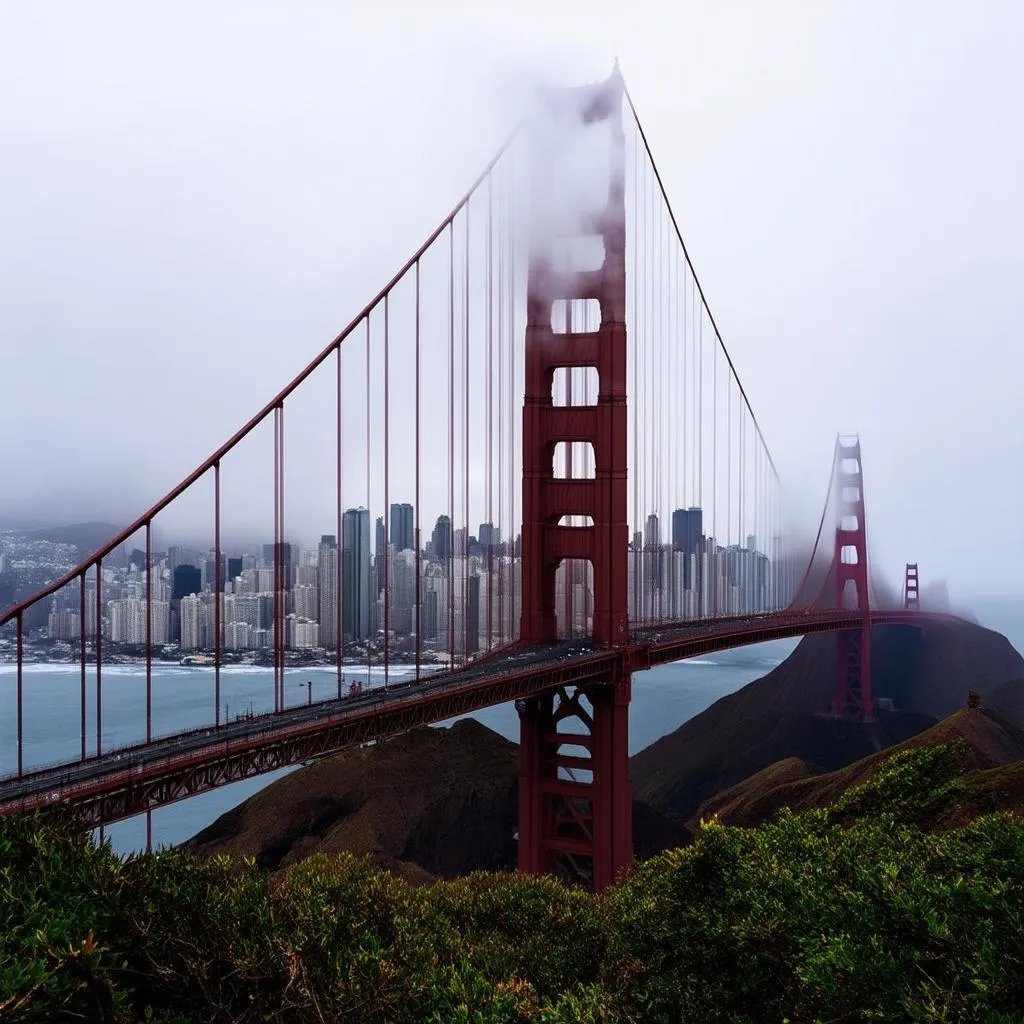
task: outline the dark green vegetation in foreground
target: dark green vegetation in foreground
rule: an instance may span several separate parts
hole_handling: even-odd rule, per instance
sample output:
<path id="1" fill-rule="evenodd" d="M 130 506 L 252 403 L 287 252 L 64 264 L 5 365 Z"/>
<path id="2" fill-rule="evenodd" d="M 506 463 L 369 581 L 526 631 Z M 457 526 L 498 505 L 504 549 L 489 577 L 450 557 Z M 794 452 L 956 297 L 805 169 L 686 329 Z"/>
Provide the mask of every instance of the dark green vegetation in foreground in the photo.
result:
<path id="1" fill-rule="evenodd" d="M 849 792 L 831 809 L 793 815 L 751 830 L 706 826 L 691 846 L 645 862 L 623 883 L 599 898 L 548 879 L 482 874 L 417 889 L 353 857 L 311 857 L 273 884 L 252 866 L 166 853 L 123 860 L 52 823 L 29 817 L 0 822 L 0 1021 L 416 1021 L 459 1022 L 538 1021 L 982 1021 L 994 1024 L 1024 1019 L 1024 825 L 1006 815 L 985 816 L 962 828 L 928 833 L 919 827 L 930 811 L 948 808 L 972 777 L 960 775 L 963 746 L 954 744 L 896 754 L 865 787 Z"/>

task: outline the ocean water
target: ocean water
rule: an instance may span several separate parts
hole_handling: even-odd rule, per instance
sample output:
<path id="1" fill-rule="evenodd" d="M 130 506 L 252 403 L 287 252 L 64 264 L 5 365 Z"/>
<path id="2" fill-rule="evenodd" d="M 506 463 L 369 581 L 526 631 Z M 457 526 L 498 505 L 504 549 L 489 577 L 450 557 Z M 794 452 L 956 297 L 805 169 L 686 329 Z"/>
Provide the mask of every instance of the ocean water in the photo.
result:
<path id="1" fill-rule="evenodd" d="M 635 677 L 629 735 L 630 753 L 635 753 L 725 696 L 768 672 L 792 652 L 797 640 L 783 640 L 727 651 L 638 673 Z M 78 665 L 26 665 L 24 671 L 24 769 L 79 757 L 81 701 Z M 212 723 L 214 715 L 214 674 L 211 668 L 153 664 L 153 734 L 161 736 Z M 223 787 L 152 812 L 153 843 L 158 846 L 179 844 L 294 767 Z M 145 668 L 140 665 L 111 665 L 102 671 L 103 749 L 145 739 Z M 273 674 L 271 669 L 229 665 L 221 669 L 221 718 L 268 711 L 273 707 Z M 1024 598 L 980 598 L 964 603 L 982 624 L 1005 634 L 1019 651 L 1024 651 Z M 14 665 L 0 665 L 0 777 L 16 772 L 16 673 Z M 289 707 L 312 700 L 323 700 L 338 692 L 335 669 L 288 669 L 285 680 L 285 700 Z M 146 836 L 145 816 L 111 825 L 106 831 L 115 850 L 125 853 L 144 848 Z M 518 740 L 518 719 L 512 703 L 488 708 L 471 716 L 509 739 Z M 95 751 L 96 691 L 94 671 L 86 671 L 87 752 Z M 345 680 L 360 680 L 366 688 L 385 685 L 383 669 L 345 665 Z M 389 679 L 395 682 L 412 670 L 401 667 L 390 669 Z"/>

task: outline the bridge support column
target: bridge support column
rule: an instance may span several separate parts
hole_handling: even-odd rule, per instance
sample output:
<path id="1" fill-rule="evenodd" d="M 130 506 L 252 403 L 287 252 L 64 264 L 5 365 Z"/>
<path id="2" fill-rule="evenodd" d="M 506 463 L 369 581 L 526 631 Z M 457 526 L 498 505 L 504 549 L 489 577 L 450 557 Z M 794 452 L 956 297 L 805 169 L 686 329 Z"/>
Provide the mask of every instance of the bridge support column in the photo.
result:
<path id="1" fill-rule="evenodd" d="M 874 720 L 874 710 L 871 687 L 869 590 L 861 449 L 859 439 L 847 445 L 840 440 L 836 446 L 839 525 L 836 530 L 835 563 L 838 608 L 853 608 L 863 613 L 863 623 L 857 628 L 837 633 L 837 688 L 833 708 L 834 714 L 853 719 Z"/>
<path id="2" fill-rule="evenodd" d="M 903 591 L 903 609 L 908 610 L 920 610 L 918 563 L 905 563 L 905 577 Z"/>
<path id="3" fill-rule="evenodd" d="M 632 682 L 627 671 L 619 680 L 598 683 L 570 691 L 562 689 L 517 703 L 521 725 L 519 789 L 519 870 L 532 874 L 551 873 L 572 881 L 582 881 L 600 892 L 632 864 L 632 794 L 628 771 L 628 713 Z"/>
<path id="4" fill-rule="evenodd" d="M 617 69 L 606 82 L 587 88 L 563 91 L 552 96 L 553 116 L 564 118 L 577 133 L 589 126 L 606 126 L 609 146 L 606 164 L 594 166 L 594 175 L 607 175 L 607 191 L 596 209 L 581 208 L 575 180 L 560 173 L 552 151 L 541 147 L 533 168 L 538 209 L 545 217 L 534 226 L 528 273 L 524 347 L 522 587 L 520 640 L 525 644 L 543 644 L 557 640 L 556 573 L 562 562 L 582 560 L 593 566 L 593 641 L 607 646 L 628 642 L 628 575 L 627 396 L 625 138 L 622 123 L 623 84 Z M 598 391 L 596 405 L 554 405 L 552 394 L 556 370 L 570 374 L 589 368 L 597 371 Z M 558 444 L 593 446 L 594 477 L 555 477 L 553 460 Z M 605 254 L 599 269 L 582 269 L 574 263 L 572 252 L 597 238 Z"/>

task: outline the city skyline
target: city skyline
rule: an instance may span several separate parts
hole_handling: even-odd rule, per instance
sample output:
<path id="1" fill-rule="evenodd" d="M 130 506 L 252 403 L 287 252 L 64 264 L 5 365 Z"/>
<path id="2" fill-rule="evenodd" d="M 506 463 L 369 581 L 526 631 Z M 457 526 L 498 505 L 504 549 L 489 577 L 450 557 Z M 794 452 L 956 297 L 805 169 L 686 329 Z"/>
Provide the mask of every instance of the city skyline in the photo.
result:
<path id="1" fill-rule="evenodd" d="M 1005 558 L 980 562 L 958 544 L 959 512 L 945 499 L 951 477 L 987 511 L 980 524 L 1012 521 L 1022 495 L 1005 470 L 1021 462 L 1019 440 L 1002 422 L 1022 371 L 1013 283 L 1022 271 L 1021 139 L 991 125 L 1012 124 L 1023 71 L 1013 52 L 1023 13 L 1003 5 L 974 5 L 947 19 L 915 0 L 892 11 L 745 8 L 742 31 L 717 7 L 676 14 L 689 28 L 651 38 L 640 15 L 594 9 L 583 39 L 566 11 L 529 12 L 511 29 L 489 8 L 422 19 L 399 55 L 378 11 L 360 12 L 360 48 L 338 11 L 292 21 L 286 33 L 254 25 L 250 49 L 235 51 L 231 16 L 212 19 L 202 34 L 137 17 L 189 59 L 148 59 L 131 47 L 126 22 L 100 25 L 83 10 L 44 23 L 27 7 L 12 14 L 9 37 L 21 40 L 0 65 L 7 93 L 22 98 L 0 114 L 10 146 L 4 212 L 10 243 L 0 300 L 14 345 L 5 368 L 17 383 L 0 406 L 3 434 L 26 439 L 5 465 L 0 519 L 128 520 L 195 467 L 357 310 L 433 227 L 490 155 L 538 81 L 582 82 L 603 77 L 617 53 L 640 109 L 706 290 L 751 395 L 794 507 L 813 519 L 834 430 L 859 430 L 870 465 L 867 486 L 879 567 L 897 580 L 908 557 L 936 566 L 958 592 L 1017 592 L 1023 541 L 1011 534 Z M 351 160 L 349 139 L 386 126 L 387 145 Z M 324 62 L 316 56 L 323 38 L 337 39 L 345 59 Z M 98 65 L 138 84 L 127 92 L 92 74 Z M 162 415 L 124 415 L 141 397 Z M 908 78 L 904 40 L 914 39 L 916 73 Z M 132 467 L 97 489 L 107 465 Z M 260 130 L 256 110 L 272 112 L 273 132 Z M 966 337 L 985 358 L 957 357 Z M 289 465 L 323 458 L 315 446 Z M 167 418 L 186 399 L 195 413 Z M 407 187 L 410 165 L 417 166 L 417 189 Z M 984 186 L 973 169 L 985 153 Z M 332 132 L 341 111 L 347 131 Z"/>
<path id="2" fill-rule="evenodd" d="M 429 536 L 418 548 L 415 543 L 415 511 L 409 503 L 394 502 L 385 518 L 361 507 L 343 510 L 341 545 L 335 533 L 322 534 L 316 547 L 285 541 L 279 558 L 285 571 L 282 588 L 276 587 L 274 542 L 265 542 L 249 551 L 224 545 L 218 568 L 215 549 L 176 544 L 151 552 L 151 579 L 147 577 L 144 551 L 123 546 L 105 559 L 103 570 L 103 635 L 108 644 L 138 646 L 150 636 L 154 646 L 173 645 L 184 653 L 211 651 L 216 645 L 213 602 L 219 572 L 220 646 L 224 651 L 257 652 L 273 646 L 276 592 L 281 594 L 286 650 L 336 650 L 339 618 L 345 645 L 375 645 L 386 624 L 396 643 L 415 636 L 418 648 L 467 656 L 517 632 L 521 591 L 520 536 L 501 538 L 493 524 L 479 523 L 475 534 L 453 526 L 445 513 L 437 517 Z M 651 515 L 629 545 L 629 604 L 631 616 L 647 621 L 766 610 L 786 583 L 771 578 L 771 562 L 751 535 L 745 545 L 723 546 L 703 533 L 701 508 L 674 509 L 671 530 L 662 536 L 659 516 Z M 86 578 L 85 620 L 82 624 L 77 586 L 36 607 L 26 624 L 54 641 L 67 642 L 97 634 L 95 575 Z M 592 572 L 586 564 L 566 563 L 556 573 L 557 617 L 562 635 L 585 635 L 593 613 Z M 386 523 L 392 524 L 398 541 L 384 544 Z M 152 621 L 147 635 L 147 592 Z"/>

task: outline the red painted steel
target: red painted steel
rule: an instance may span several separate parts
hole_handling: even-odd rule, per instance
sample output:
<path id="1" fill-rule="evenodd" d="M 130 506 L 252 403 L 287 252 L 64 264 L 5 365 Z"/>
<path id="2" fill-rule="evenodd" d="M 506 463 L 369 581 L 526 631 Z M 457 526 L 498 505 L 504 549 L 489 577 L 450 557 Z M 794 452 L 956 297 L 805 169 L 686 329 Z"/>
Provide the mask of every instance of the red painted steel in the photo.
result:
<path id="1" fill-rule="evenodd" d="M 920 608 L 919 593 L 919 576 L 917 563 L 905 563 L 905 576 L 903 592 L 903 606 L 905 610 L 916 610 Z"/>
<path id="2" fill-rule="evenodd" d="M 337 548 L 335 555 L 337 559 L 335 595 L 337 607 L 336 625 L 338 688 L 338 696 L 340 700 L 345 654 L 344 612 L 345 608 L 345 589 L 342 583 L 344 568 L 344 559 L 342 555 L 344 544 L 342 529 L 344 525 L 342 506 L 342 447 L 341 442 L 343 422 L 341 400 L 342 395 L 341 378 L 341 346 L 339 344 L 337 358 L 337 408 L 336 412 L 338 437 L 338 472 L 335 514 L 337 534 L 335 541 Z M 420 263 L 416 263 L 418 280 Z"/>
<path id="3" fill-rule="evenodd" d="M 872 720 L 874 715 L 871 687 L 870 636 L 870 619 L 866 532 L 864 509 L 863 470 L 859 438 L 848 444 L 839 439 L 835 448 L 838 525 L 836 529 L 833 567 L 836 581 L 836 608 L 843 609 L 849 605 L 851 584 L 855 609 L 863 617 L 858 628 L 841 631 L 837 637 L 837 690 L 833 709 L 835 713 L 844 717 Z"/>
<path id="4" fill-rule="evenodd" d="M 98 757 L 102 752 L 102 623 L 103 619 L 102 608 L 102 559 L 96 561 L 96 592 L 95 607 L 96 617 L 94 639 L 94 644 L 96 668 L 96 753 Z"/>
<path id="5" fill-rule="evenodd" d="M 630 632 L 628 611 L 626 238 L 624 100 L 629 100 L 617 68 L 605 82 L 551 97 L 582 124 L 606 123 L 612 141 L 605 208 L 581 214 L 576 235 L 603 240 L 604 262 L 597 271 L 560 271 L 536 242 L 528 264 L 523 425 L 521 647 L 513 656 L 505 646 L 504 591 L 499 584 L 500 657 L 470 660 L 469 616 L 462 617 L 462 670 L 420 680 L 422 629 L 420 487 L 420 257 L 446 232 L 448 248 L 448 502 L 452 547 L 446 566 L 449 596 L 454 597 L 456 402 L 461 399 L 462 494 L 459 511 L 468 541 L 470 505 L 470 271 L 469 198 L 495 167 L 496 158 L 463 200 L 386 287 L 314 361 L 206 462 L 126 530 L 63 578 L 0 616 L 17 622 L 18 780 L 0 780 L 0 812 L 71 805 L 90 828 L 146 811 L 148 848 L 151 844 L 151 809 L 226 783 L 513 699 L 521 715 L 520 867 L 533 872 L 571 870 L 601 890 L 631 865 L 632 798 L 628 772 L 628 715 L 633 671 L 729 647 L 815 632 L 836 631 L 840 655 L 835 712 L 856 717 L 872 716 L 869 627 L 901 613 L 872 613 L 869 608 L 860 443 L 837 445 L 834 470 L 839 475 L 841 520 L 834 543 L 837 608 L 653 625 Z M 330 355 L 337 355 L 337 700 L 325 702 L 305 718 L 287 707 L 284 689 L 290 558 L 286 557 L 284 401 Z M 366 321 L 366 412 L 370 415 L 370 315 L 384 302 L 384 551 L 383 694 L 349 703 L 342 699 L 343 634 L 342 385 L 341 343 Z M 152 742 L 152 518 L 212 468 L 214 472 L 214 728 Z M 273 664 L 275 712 L 244 725 L 221 721 L 222 594 L 221 459 L 262 421 L 274 422 Z M 390 481 L 389 292 L 414 267 L 415 271 L 416 421 L 416 681 L 390 686 Z M 23 772 L 22 697 L 24 611 L 75 578 L 80 582 L 81 763 Z M 146 527 L 146 745 L 102 752 L 103 558 L 142 526 Z M 555 571 L 567 559 L 593 566 L 593 648 L 536 654 L 528 649 L 557 643 Z M 500 507 L 503 427 L 499 397 L 498 460 L 493 452 L 493 203 L 488 185 L 486 334 L 486 516 L 493 527 L 492 477 L 498 462 Z M 96 752 L 86 756 L 86 573 L 95 569 Z M 459 311 L 464 394 L 455 396 L 455 216 L 465 214 L 465 260 Z M 596 470 L 594 479 L 554 479 L 554 449 L 564 441 L 566 476 L 589 460 L 573 459 L 572 443 L 592 444 Z M 593 367 L 598 375 L 597 405 L 573 406 L 572 370 Z M 745 419 L 739 419 L 738 539 L 744 536 L 746 469 Z M 599 327 L 590 333 L 573 321 L 572 304 L 595 299 L 600 308 Z M 504 317 L 499 310 L 499 396 L 514 388 L 514 345 L 510 344 L 507 377 L 501 348 Z M 491 579 L 494 552 L 487 546 L 486 647 L 493 643 Z M 552 383 L 556 369 L 568 370 L 567 406 L 553 406 Z M 514 329 L 515 262 L 509 242 L 509 335 Z M 574 630 L 572 576 L 567 572 L 564 608 L 568 633 Z M 912 606 L 906 596 L 902 621 L 928 622 L 917 609 L 916 564 Z M 455 600 L 448 600 L 450 664 L 456 665 Z M 564 334 L 552 330 L 552 303 L 565 302 Z M 746 396 L 719 335 L 729 370 L 729 410 L 734 382 L 744 403 Z M 463 598 L 469 595 L 469 550 L 462 549 Z M 592 526 L 563 527 L 562 516 L 588 516 Z M 506 542 L 514 550 L 514 502 L 511 497 Z M 694 372 L 703 380 L 703 351 L 694 350 Z M 370 434 L 367 428 L 367 508 L 370 504 Z M 855 607 L 843 610 L 844 591 L 852 583 Z M 535 168 L 541 178 L 555 174 L 554 160 Z M 700 502 L 700 436 L 694 473 Z M 584 730 L 568 739 L 563 727 L 571 722 Z M 515 462 L 516 444 L 509 429 L 509 465 Z M 516 668 L 514 658 L 529 658 L 532 667 Z M 669 206 L 668 214 L 680 245 L 683 241 Z M 662 472 L 655 448 L 653 474 Z M 516 594 L 512 574 L 510 618 Z M 730 414 L 729 495 L 732 455 Z"/>
<path id="6" fill-rule="evenodd" d="M 215 559 L 214 578 L 214 642 L 215 660 L 214 667 L 215 683 L 214 687 L 215 725 L 220 726 L 221 667 L 222 655 L 222 628 L 221 615 L 224 589 L 221 571 L 221 465 L 218 460 L 214 465 L 214 555 Z"/>
<path id="7" fill-rule="evenodd" d="M 146 560 L 146 718 L 146 741 L 151 743 L 153 736 L 153 729 L 152 648 L 152 576 L 153 572 L 152 563 L 152 522 L 147 522 L 145 526 Z"/>
<path id="8" fill-rule="evenodd" d="M 87 755 L 86 734 L 87 726 L 86 713 L 87 694 L 86 683 L 86 632 L 85 628 L 86 618 L 86 569 L 82 568 L 79 578 L 80 596 L 79 641 L 80 673 L 80 710 L 81 760 L 85 760 Z"/>
<path id="9" fill-rule="evenodd" d="M 389 312 L 389 296 L 385 296 L 384 309 L 383 368 L 384 382 L 384 448 L 383 463 L 384 523 L 383 552 L 376 552 L 377 559 L 383 554 L 384 618 L 383 653 L 384 685 L 386 689 L 389 683 L 391 618 L 390 613 L 391 574 L 390 557 L 390 454 L 389 449 L 390 434 L 389 355 L 390 335 Z"/>
<path id="10" fill-rule="evenodd" d="M 521 641 L 528 646 L 557 640 L 556 571 L 565 561 L 565 611 L 569 636 L 573 627 L 570 572 L 578 559 L 593 565 L 594 596 L 593 638 L 596 645 L 619 645 L 628 642 L 628 569 L 627 398 L 625 145 L 622 118 L 623 83 L 617 69 L 597 87 L 561 91 L 553 100 L 583 124 L 609 122 L 611 142 L 606 207 L 599 211 L 579 211 L 578 237 L 601 236 L 605 261 L 597 271 L 555 270 L 551 254 L 533 237 L 528 271 L 523 426 L 523 493 Z M 521 736 L 519 869 L 532 873 L 552 871 L 561 857 L 602 889 L 632 862 L 631 798 L 626 741 L 630 684 L 629 668 L 621 664 L 615 674 L 573 694 L 546 695 L 520 705 Z M 591 733 L 592 780 L 583 788 L 559 778 L 561 747 L 556 735 L 566 707 L 580 717 L 580 698 L 586 694 L 593 711 L 584 720 Z M 555 370 L 595 367 L 600 381 L 596 406 L 573 406 L 570 383 L 565 407 L 554 407 L 552 393 Z M 589 441 L 596 456 L 594 481 L 555 480 L 553 461 L 557 443 L 565 443 L 565 477 L 572 478 L 572 443 Z M 571 311 L 574 301 L 592 299 L 600 304 L 600 327 L 594 332 L 572 331 Z M 590 515 L 593 526 L 558 527 L 566 514 Z M 564 332 L 553 332 L 553 303 L 565 303 Z M 552 179 L 554 168 L 538 159 L 535 174 Z"/>
<path id="11" fill-rule="evenodd" d="M 602 645 L 628 641 L 627 574 L 627 477 L 624 138 L 621 121 L 622 81 L 616 69 L 606 82 L 585 90 L 566 90 L 558 99 L 566 105 L 575 104 L 580 122 L 611 121 L 612 150 L 607 208 L 580 223 L 579 237 L 597 233 L 604 240 L 605 258 L 601 270 L 576 273 L 556 273 L 550 255 L 534 243 L 529 266 L 525 344 L 525 393 L 523 417 L 523 498 L 521 639 L 524 644 L 543 644 L 556 640 L 555 573 L 562 560 L 587 555 L 594 568 L 594 641 Z M 596 367 L 599 377 L 599 395 L 596 407 L 554 407 L 551 389 L 556 368 Z M 554 479 L 553 456 L 557 442 L 589 441 L 596 456 L 596 478 L 583 484 Z M 552 325 L 552 302 L 595 299 L 600 303 L 601 323 L 597 332 L 555 334 Z M 555 528 L 561 516 L 571 513 L 591 515 L 594 526 L 573 528 L 581 540 L 571 547 L 566 532 Z M 538 175 L 553 175 L 552 167 L 537 166 Z"/>
<path id="12" fill-rule="evenodd" d="M 19 613 L 16 620 L 17 626 L 16 656 L 17 662 L 16 669 L 17 677 L 16 682 L 17 692 L 17 773 L 19 777 L 23 775 L 23 750 L 24 746 L 23 723 L 23 671 L 24 651 L 23 647 L 24 621 L 23 613 Z"/>
<path id="13" fill-rule="evenodd" d="M 421 564 L 422 548 L 421 525 L 421 325 L 421 265 L 418 259 L 415 265 L 415 457 L 414 515 L 415 571 L 415 622 L 416 638 L 415 661 L 415 679 L 420 679 L 422 663 L 422 571 Z"/>
<path id="14" fill-rule="evenodd" d="M 621 661 L 614 676 L 570 691 L 564 687 L 517 703 L 523 735 L 519 782 L 527 797 L 521 802 L 519 840 L 521 853 L 520 870 L 535 873 L 558 873 L 588 880 L 597 891 L 606 888 L 632 860 L 632 796 L 628 776 L 628 707 L 630 695 L 630 674 Z M 561 728 L 569 722 L 576 728 Z"/>
<path id="15" fill-rule="evenodd" d="M 322 702 L 315 714 L 298 723 L 269 713 L 251 723 L 251 730 L 238 738 L 225 736 L 225 730 L 201 729 L 155 743 L 120 748 L 100 758 L 26 772 L 21 780 L 8 778 L 0 787 L 0 814 L 70 807 L 90 829 L 227 784 L 339 750 L 509 701 L 520 700 L 574 687 L 589 689 L 610 679 L 624 680 L 627 674 L 686 658 L 769 640 L 847 629 L 861 618 L 859 611 L 792 611 L 716 622 L 667 624 L 631 645 L 537 663 L 524 669 L 503 671 L 500 659 L 468 671 L 471 678 L 444 679 L 431 690 L 430 683 L 393 688 L 385 699 L 348 709 L 343 701 Z M 896 610 L 870 612 L 871 625 L 903 624 L 926 628 L 931 624 L 955 621 L 952 615 Z M 141 765 L 137 760 L 156 745 L 168 751 L 167 756 Z M 27 796 L 12 795 L 11 788 L 29 782 L 34 790 Z M 76 773 L 91 771 L 90 766 L 106 769 L 79 779 Z M 524 759 L 538 748 L 531 743 L 521 752 Z M 183 745 L 199 740 L 192 748 L 178 753 Z M 620 826 L 619 839 L 629 834 Z"/>

